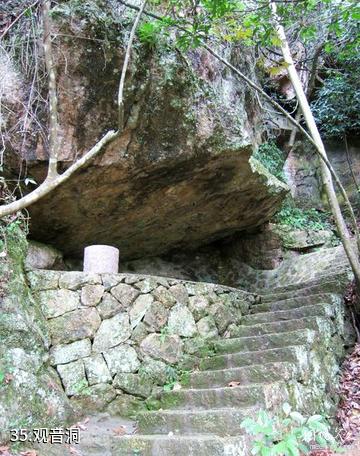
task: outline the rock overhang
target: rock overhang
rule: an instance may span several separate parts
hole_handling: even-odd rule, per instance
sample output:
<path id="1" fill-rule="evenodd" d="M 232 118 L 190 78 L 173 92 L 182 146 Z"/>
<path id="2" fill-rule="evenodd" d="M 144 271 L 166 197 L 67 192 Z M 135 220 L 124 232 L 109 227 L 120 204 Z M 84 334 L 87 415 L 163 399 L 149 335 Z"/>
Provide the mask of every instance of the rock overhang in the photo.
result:
<path id="1" fill-rule="evenodd" d="M 30 208 L 32 237 L 55 246 L 69 256 L 81 256 L 83 248 L 87 245 L 97 243 L 114 245 L 120 249 L 122 260 L 161 254 L 179 248 L 194 248 L 228 236 L 236 232 L 253 228 L 267 221 L 275 213 L 288 191 L 287 186 L 275 178 L 260 164 L 251 158 L 252 145 L 246 144 L 240 147 L 223 149 L 220 153 L 204 153 L 147 163 L 140 166 L 119 161 L 110 165 L 92 165 L 78 173 L 74 178 Z"/>

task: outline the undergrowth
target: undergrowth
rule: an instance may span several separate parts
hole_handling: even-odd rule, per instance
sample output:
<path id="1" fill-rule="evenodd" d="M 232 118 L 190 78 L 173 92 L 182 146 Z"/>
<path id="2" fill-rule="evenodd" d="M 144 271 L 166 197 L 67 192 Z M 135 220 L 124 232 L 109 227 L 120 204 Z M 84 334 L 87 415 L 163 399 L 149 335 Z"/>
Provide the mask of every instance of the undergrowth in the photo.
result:
<path id="1" fill-rule="evenodd" d="M 329 213 L 312 208 L 308 209 L 303 209 L 296 207 L 293 201 L 288 199 L 285 202 L 279 212 L 274 216 L 274 222 L 280 224 L 289 226 L 295 229 L 310 230 L 320 231 L 321 230 L 331 230 L 334 228 L 330 218 Z"/>
<path id="2" fill-rule="evenodd" d="M 271 141 L 261 144 L 255 152 L 254 151 L 253 157 L 266 167 L 270 172 L 272 174 L 280 180 L 285 181 L 285 176 L 283 171 L 283 167 L 285 162 L 285 158 L 284 154 L 277 146 L 275 142 L 272 139 Z"/>

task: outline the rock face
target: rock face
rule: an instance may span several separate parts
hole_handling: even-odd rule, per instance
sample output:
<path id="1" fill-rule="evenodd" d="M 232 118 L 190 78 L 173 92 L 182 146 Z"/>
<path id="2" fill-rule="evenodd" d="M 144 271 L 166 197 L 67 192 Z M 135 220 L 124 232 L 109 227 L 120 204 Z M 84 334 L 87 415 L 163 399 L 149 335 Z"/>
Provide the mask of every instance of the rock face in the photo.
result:
<path id="1" fill-rule="evenodd" d="M 0 384 L 1 391 L 0 398 L 0 444 L 7 441 L 10 435 L 9 430 L 24 427 L 29 429 L 45 427 L 57 427 L 73 421 L 75 417 L 74 411 L 67 398 L 57 375 L 47 362 L 50 338 L 40 307 L 29 289 L 23 269 L 23 262 L 26 250 L 26 239 L 19 229 L 7 234 L 7 254 L 0 259 Z M 80 346 L 64 348 L 60 346 L 58 351 L 51 353 L 51 357 L 54 362 L 69 362 L 73 360 L 75 351 L 86 353 L 86 340 Z"/>
<path id="2" fill-rule="evenodd" d="M 207 54 L 201 51 L 193 51 L 186 56 L 188 63 L 176 53 L 164 50 L 151 52 L 144 46 L 138 46 L 133 54 L 126 90 L 125 128 L 123 134 L 104 150 L 99 157 L 60 188 L 31 207 L 31 236 L 58 248 L 68 256 L 81 256 L 84 246 L 97 243 L 113 245 L 119 248 L 122 259 L 162 253 L 174 248 L 198 246 L 226 236 L 237 231 L 260 225 L 275 212 L 286 193 L 286 186 L 270 176 L 261 166 L 248 162 L 258 138 L 255 130 L 257 119 L 257 105 L 244 85 L 228 74 L 224 76 L 222 67 Z M 121 62 L 117 48 L 107 52 L 105 63 L 103 52 L 96 42 L 76 40 L 76 47 L 63 42 L 58 56 L 60 128 L 61 144 L 60 153 L 61 169 L 68 167 L 74 160 L 82 155 L 106 132 L 116 126 L 116 93 Z M 43 181 L 47 153 L 40 139 L 36 146 L 28 148 L 25 157 L 30 175 L 38 182 Z M 228 55 L 249 73 L 254 65 L 244 52 Z M 66 30 L 69 34 L 81 32 L 81 23 L 76 30 Z"/>
<path id="3" fill-rule="evenodd" d="M 292 193 L 299 206 L 307 208 L 327 206 L 327 202 L 322 187 L 318 161 L 314 152 L 310 146 L 304 142 L 297 142 L 295 147 L 289 155 L 285 165 L 285 169 L 287 180 L 291 188 Z M 360 165 L 359 155 L 360 147 L 360 143 L 357 137 L 348 138 L 348 153 L 344 142 L 340 140 L 328 140 L 325 144 L 329 158 L 345 189 L 356 212 L 359 213 L 360 209 L 357 186 L 359 185 Z M 339 194 L 339 201 L 342 202 L 342 198 Z"/>
<path id="4" fill-rule="evenodd" d="M 31 241 L 28 245 L 27 255 L 25 261 L 25 268 L 30 269 L 41 269 L 58 270 L 62 270 L 66 269 L 61 252 L 47 245 L 37 242 Z"/>

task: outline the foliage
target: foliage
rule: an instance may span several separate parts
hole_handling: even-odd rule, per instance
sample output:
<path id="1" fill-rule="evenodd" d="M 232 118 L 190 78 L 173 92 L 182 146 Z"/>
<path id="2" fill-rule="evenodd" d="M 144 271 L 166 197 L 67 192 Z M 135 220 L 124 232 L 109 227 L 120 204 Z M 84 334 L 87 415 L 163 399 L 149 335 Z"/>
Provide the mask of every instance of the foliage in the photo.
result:
<path id="1" fill-rule="evenodd" d="M 342 137 L 346 134 L 359 132 L 360 128 L 360 59 L 355 59 L 347 62 L 346 71 L 330 70 L 328 76 L 325 80 L 323 85 L 318 91 L 315 99 L 312 105 L 312 109 L 323 134 L 327 137 Z"/>
<path id="2" fill-rule="evenodd" d="M 253 445 L 251 453 L 254 455 L 267 456 L 299 456 L 302 454 L 308 454 L 311 450 L 311 445 L 315 444 L 325 449 L 329 448 L 337 449 L 336 440 L 331 434 L 329 425 L 322 415 L 316 415 L 306 418 L 300 413 L 292 410 L 290 404 L 284 404 L 283 409 L 284 417 L 274 418 L 269 415 L 266 411 L 260 411 L 255 419 L 251 418 L 247 418 L 241 423 L 241 427 L 249 434 L 255 437 L 252 441 Z"/>
<path id="3" fill-rule="evenodd" d="M 160 341 L 162 344 L 165 343 L 165 342 L 167 338 L 170 334 L 168 326 L 164 326 L 160 331 Z"/>
<path id="4" fill-rule="evenodd" d="M 307 209 L 301 209 L 295 206 L 292 200 L 287 200 L 283 205 L 279 212 L 274 216 L 274 221 L 281 224 L 290 226 L 295 229 L 313 230 L 317 231 L 320 230 L 333 229 L 329 219 L 329 214 L 319 211 L 315 208 Z"/>
<path id="5" fill-rule="evenodd" d="M 163 23 L 157 24 L 166 27 L 177 25 L 179 32 L 177 36 L 179 46 L 186 47 L 199 46 L 200 40 L 211 36 L 224 38 L 229 41 L 240 41 L 249 46 L 279 46 L 279 40 L 275 31 L 271 11 L 267 2 L 255 4 L 239 0 L 204 0 L 197 2 L 190 0 L 175 0 L 157 1 L 151 2 L 156 5 L 160 4 L 169 14 L 165 16 Z M 334 46 L 341 47 L 342 56 L 356 55 L 360 40 L 355 28 L 360 17 L 360 7 L 355 0 L 301 0 L 291 2 L 277 2 L 278 15 L 283 25 L 288 29 L 292 28 L 297 40 L 301 40 L 305 43 L 316 42 L 320 35 L 324 40 L 324 49 L 331 50 Z"/>
<path id="6" fill-rule="evenodd" d="M 83 395 L 85 396 L 90 395 L 90 389 L 89 391 L 88 383 L 86 379 L 81 379 L 83 380 L 78 381 L 73 387 L 74 392 L 79 395 Z"/>
<path id="7" fill-rule="evenodd" d="M 166 382 L 163 387 L 164 391 L 172 391 L 176 386 L 177 385 L 187 385 L 189 381 L 190 371 L 181 369 L 171 366 L 167 366 L 166 371 L 166 375 L 167 377 Z"/>
<path id="8" fill-rule="evenodd" d="M 284 181 L 285 179 L 283 168 L 285 160 L 283 152 L 279 149 L 274 141 L 271 141 L 260 145 L 253 155 L 253 157 L 263 164 L 270 172 L 272 174 L 279 179 Z"/>

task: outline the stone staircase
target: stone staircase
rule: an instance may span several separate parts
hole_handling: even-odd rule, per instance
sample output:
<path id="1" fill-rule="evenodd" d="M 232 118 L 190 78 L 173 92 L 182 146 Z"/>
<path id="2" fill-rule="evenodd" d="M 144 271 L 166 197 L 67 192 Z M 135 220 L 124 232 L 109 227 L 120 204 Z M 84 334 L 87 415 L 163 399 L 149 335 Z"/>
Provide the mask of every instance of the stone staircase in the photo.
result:
<path id="1" fill-rule="evenodd" d="M 179 389 L 167 392 L 163 391 L 148 400 L 148 410 L 137 414 L 138 430 L 136 434 L 119 437 L 110 436 L 94 447 L 93 442 L 82 441 L 81 449 L 84 455 L 123 456 L 131 455 L 152 456 L 250 456 L 250 443 L 240 427 L 242 420 L 262 408 L 275 411 L 285 402 L 289 402 L 299 410 L 310 413 L 319 412 L 319 407 L 332 409 L 331 395 L 337 395 L 334 390 L 339 362 L 343 355 L 344 313 L 342 295 L 349 276 L 347 271 L 335 268 L 309 281 L 276 288 L 268 288 L 261 296 L 260 302 L 251 307 L 250 314 L 243 317 L 240 325 L 231 325 L 226 338 L 214 342 L 215 355 L 195 358 L 188 381 Z M 229 386 L 230 382 L 236 382 L 233 387 Z"/>

